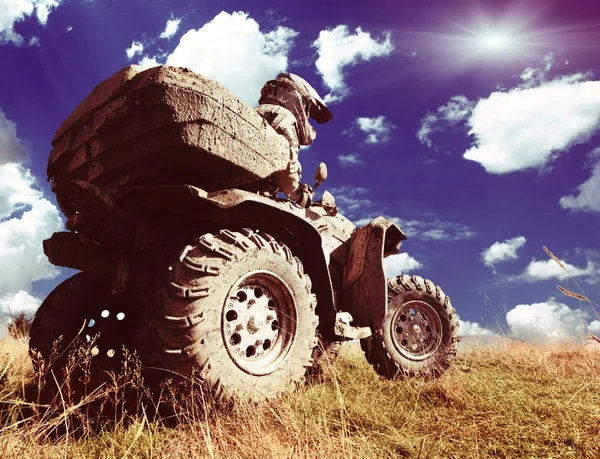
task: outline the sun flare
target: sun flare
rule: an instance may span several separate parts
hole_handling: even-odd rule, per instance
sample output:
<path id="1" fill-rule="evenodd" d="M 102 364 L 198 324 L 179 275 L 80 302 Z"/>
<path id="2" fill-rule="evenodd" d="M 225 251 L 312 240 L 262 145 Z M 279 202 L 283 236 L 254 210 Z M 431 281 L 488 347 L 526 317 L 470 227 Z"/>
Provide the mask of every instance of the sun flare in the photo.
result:
<path id="1" fill-rule="evenodd" d="M 510 45 L 510 40 L 507 36 L 500 34 L 490 34 L 482 38 L 482 43 L 485 48 L 492 49 L 500 50 L 505 49 Z"/>

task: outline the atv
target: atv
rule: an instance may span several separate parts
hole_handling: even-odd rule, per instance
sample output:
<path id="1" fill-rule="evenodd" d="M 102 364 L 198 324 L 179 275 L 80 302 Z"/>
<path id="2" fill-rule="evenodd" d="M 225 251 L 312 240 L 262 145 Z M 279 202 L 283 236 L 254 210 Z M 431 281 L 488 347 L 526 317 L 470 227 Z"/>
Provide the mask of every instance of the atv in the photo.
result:
<path id="1" fill-rule="evenodd" d="M 99 84 L 62 124 L 55 135 L 48 165 L 48 177 L 69 230 L 54 234 L 44 242 L 44 252 L 52 264 L 81 271 L 51 291 L 35 315 L 30 334 L 30 352 L 46 360 L 57 375 L 65 368 L 68 346 L 88 343 L 96 374 L 118 370 L 128 352 L 136 351 L 144 367 L 157 369 L 163 379 L 196 376 L 218 399 L 260 401 L 288 393 L 304 382 L 307 373 L 318 373 L 334 360 L 342 342 L 359 339 L 368 362 L 385 378 L 438 377 L 448 368 L 457 350 L 458 322 L 449 298 L 437 285 L 418 276 L 385 277 L 383 258 L 398 253 L 405 235 L 396 224 L 380 216 L 360 229 L 338 212 L 333 195 L 326 191 L 306 209 L 268 190 L 269 174 L 284 167 L 286 142 L 247 105 L 221 85 L 186 69 L 164 66 L 147 69 L 131 65 Z M 326 166 L 321 163 L 315 176 L 315 189 L 327 178 Z"/>

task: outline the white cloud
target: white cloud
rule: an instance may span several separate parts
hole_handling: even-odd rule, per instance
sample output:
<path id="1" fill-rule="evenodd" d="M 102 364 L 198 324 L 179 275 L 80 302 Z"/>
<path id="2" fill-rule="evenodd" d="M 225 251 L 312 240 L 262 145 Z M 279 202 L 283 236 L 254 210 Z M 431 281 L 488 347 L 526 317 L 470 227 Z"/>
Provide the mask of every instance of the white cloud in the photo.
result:
<path id="1" fill-rule="evenodd" d="M 591 177 L 577 187 L 577 195 L 567 196 L 562 197 L 559 201 L 560 206 L 564 209 L 578 210 L 591 212 L 600 213 L 600 162 L 594 166 Z"/>
<path id="2" fill-rule="evenodd" d="M 544 68 L 544 72 L 546 73 L 550 71 L 553 65 L 554 56 L 552 52 L 550 52 L 543 57 Z"/>
<path id="3" fill-rule="evenodd" d="M 407 220 L 392 217 L 391 220 L 397 223 L 403 230 L 409 238 L 426 240 L 453 241 L 469 239 L 473 238 L 476 234 L 468 226 L 454 222 L 448 222 L 437 220 L 433 221 Z"/>
<path id="4" fill-rule="evenodd" d="M 26 152 L 22 141 L 17 137 L 15 124 L 6 118 L 0 109 L 0 261 L 0 318 L 8 318 L 8 307 L 13 314 L 24 312 L 30 316 L 41 302 L 26 292 L 32 288 L 32 283 L 38 280 L 52 278 L 59 274 L 59 270 L 49 263 L 43 252 L 42 242 L 54 232 L 63 230 L 63 224 L 58 210 L 43 194 L 37 187 L 36 180 L 28 169 L 17 163 L 26 159 Z"/>
<path id="5" fill-rule="evenodd" d="M 588 326 L 588 331 L 598 337 L 600 336 L 600 320 L 593 320 Z"/>
<path id="6" fill-rule="evenodd" d="M 407 235 L 410 234 L 416 239 L 446 241 L 454 241 L 470 239 L 475 237 L 476 233 L 467 226 L 456 222 L 446 222 L 437 220 L 432 222 L 410 220 L 401 222 L 402 227 L 407 229 Z"/>
<path id="7" fill-rule="evenodd" d="M 35 180 L 29 171 L 23 167 L 14 163 L 0 165 L 0 222 L 3 222 L 16 212 L 34 204 L 42 198 L 41 192 L 33 188 Z"/>
<path id="8" fill-rule="evenodd" d="M 563 261 L 564 269 L 554 259 L 542 260 L 534 260 L 531 261 L 522 274 L 508 279 L 514 281 L 522 281 L 531 282 L 548 280 L 552 279 L 563 280 L 572 277 L 586 277 L 593 281 L 600 271 L 599 271 L 594 262 L 588 260 L 586 268 L 580 268 Z"/>
<path id="9" fill-rule="evenodd" d="M 431 137 L 435 131 L 440 131 L 445 132 L 452 129 L 461 122 L 465 121 L 471 114 L 475 103 L 471 101 L 463 95 L 452 96 L 446 104 L 439 107 L 435 113 L 429 112 L 421 121 L 421 125 L 417 135 L 421 143 L 433 148 Z"/>
<path id="10" fill-rule="evenodd" d="M 526 238 L 522 236 L 518 236 L 501 242 L 496 242 L 488 248 L 483 250 L 481 255 L 483 263 L 490 268 L 494 268 L 496 264 L 505 261 L 517 259 L 518 257 L 517 253 L 518 249 L 522 248 L 526 242 Z"/>
<path id="11" fill-rule="evenodd" d="M 598 320 L 588 325 L 589 314 L 582 310 L 572 309 L 550 297 L 548 301 L 540 303 L 518 305 L 506 313 L 507 322 L 513 334 L 518 338 L 534 344 L 556 344 L 579 343 L 585 339 L 588 330 L 596 329 Z"/>
<path id="12" fill-rule="evenodd" d="M 275 77 L 278 73 L 287 69 L 288 61 L 288 53 L 298 32 L 280 25 L 274 30 L 265 33 L 260 30 L 258 23 L 246 13 L 240 12 L 229 13 L 221 12 L 212 20 L 197 30 L 189 30 L 182 36 L 178 45 L 173 52 L 166 57 L 166 64 L 175 66 L 186 67 L 195 72 L 217 81 L 227 87 L 249 104 L 256 105 L 260 94 L 260 90 L 266 81 Z M 163 62 L 161 56 L 147 56 L 146 63 Z"/>
<path id="13" fill-rule="evenodd" d="M 527 68 L 521 73 L 520 77 L 524 82 L 519 87 L 525 88 L 532 87 L 540 84 L 546 81 L 546 77 L 548 73 L 552 68 L 554 63 L 554 55 L 550 52 L 544 56 L 542 60 L 543 68 Z"/>
<path id="14" fill-rule="evenodd" d="M 345 155 L 341 153 L 338 157 L 338 160 L 341 166 L 346 167 L 362 165 L 364 165 L 364 161 L 362 159 L 358 154 L 354 153 L 350 153 Z"/>
<path id="15" fill-rule="evenodd" d="M 387 277 L 392 277 L 397 276 L 401 274 L 406 274 L 409 272 L 422 267 L 421 263 L 407 253 L 399 253 L 386 257 L 384 260 L 385 273 Z"/>
<path id="16" fill-rule="evenodd" d="M 161 65 L 158 61 L 156 57 L 154 57 L 144 56 L 137 64 L 141 66 L 147 68 L 155 67 Z"/>
<path id="17" fill-rule="evenodd" d="M 31 318 L 35 313 L 41 304 L 42 301 L 23 290 L 19 290 L 18 292 L 0 296 L 0 322 L 8 322 L 11 316 L 16 316 L 21 313 L 24 313 L 27 318 Z"/>
<path id="18" fill-rule="evenodd" d="M 387 218 L 400 226 L 409 239 L 445 241 L 454 241 L 470 239 L 476 236 L 475 232 L 467 226 L 456 222 L 447 222 L 439 220 L 430 221 L 414 220 L 406 220 L 395 217 L 385 217 Z M 376 217 L 364 217 L 353 220 L 356 226 L 362 226 L 367 224 L 372 221 Z M 361 206 L 363 210 L 373 204 L 370 200 Z"/>
<path id="19" fill-rule="evenodd" d="M 335 196 L 336 204 L 342 214 L 349 218 L 363 212 L 368 208 L 372 207 L 373 203 L 371 199 L 367 198 L 366 196 L 369 191 L 367 188 L 344 185 L 344 186 L 333 188 L 329 190 L 331 194 Z M 368 223 L 373 219 L 370 219 L 366 222 Z"/>
<path id="20" fill-rule="evenodd" d="M 346 25 L 339 25 L 333 29 L 322 30 L 317 39 L 311 45 L 317 49 L 318 57 L 315 64 L 318 72 L 322 77 L 325 85 L 329 88 L 330 92 L 325 98 L 325 102 L 341 100 L 348 94 L 349 90 L 344 80 L 344 67 L 353 66 L 363 61 L 368 61 L 375 57 L 388 56 L 394 48 L 391 42 L 391 33 L 387 31 L 382 39 L 372 38 L 369 32 L 363 32 L 359 26 L 353 35 Z"/>
<path id="21" fill-rule="evenodd" d="M 379 116 L 375 117 L 358 117 L 355 122 L 359 129 L 367 135 L 365 142 L 368 144 L 374 145 L 386 143 L 390 138 L 390 132 L 397 127 L 387 120 L 385 116 Z"/>
<path id="22" fill-rule="evenodd" d="M 534 87 L 513 89 L 507 92 L 494 92 L 486 99 L 479 99 L 468 122 L 470 135 L 475 136 L 474 145 L 464 153 L 464 158 L 480 163 L 488 173 L 501 174 L 545 166 L 561 153 L 574 145 L 586 142 L 598 128 L 600 124 L 600 81 L 585 81 L 585 75 L 577 74 L 546 82 Z"/>
<path id="23" fill-rule="evenodd" d="M 158 38 L 167 39 L 169 39 L 173 37 L 176 33 L 179 27 L 181 20 L 182 19 L 169 19 L 166 24 L 165 29 Z"/>
<path id="24" fill-rule="evenodd" d="M 16 164 L 5 164 L 0 167 L 0 243 L 0 258 L 2 262 L 0 269 L 0 295 L 5 295 L 17 292 L 21 290 L 29 290 L 33 282 L 38 280 L 52 278 L 58 274 L 58 269 L 49 263 L 42 250 L 42 241 L 50 236 L 54 232 L 62 230 L 63 226 L 58 210 L 51 202 L 44 198 L 42 192 L 35 188 L 35 180 L 28 169 Z"/>
<path id="25" fill-rule="evenodd" d="M 444 221 L 438 219 L 429 221 L 419 220 L 407 220 L 396 217 L 390 217 L 383 207 L 377 210 L 378 204 L 366 196 L 371 191 L 367 188 L 346 185 L 339 187 L 334 187 L 329 190 L 335 197 L 339 210 L 358 227 L 366 225 L 379 215 L 384 216 L 401 227 L 409 239 L 445 241 L 454 241 L 470 239 L 477 235 L 469 226 L 460 223 Z"/>
<path id="26" fill-rule="evenodd" d="M 521 73 L 520 78 L 524 81 L 530 81 L 535 78 L 536 73 L 535 69 L 531 68 L 527 68 Z"/>
<path id="27" fill-rule="evenodd" d="M 133 41 L 130 47 L 126 49 L 126 54 L 128 59 L 131 60 L 138 54 L 142 54 L 144 49 L 144 45 L 140 42 L 136 41 Z"/>
<path id="28" fill-rule="evenodd" d="M 27 151 L 21 140 L 17 137 L 16 130 L 16 124 L 8 119 L 6 117 L 3 111 L 0 108 L 0 165 L 11 162 L 21 162 L 27 158 Z"/>
<path id="29" fill-rule="evenodd" d="M 46 25 L 50 13 L 53 9 L 60 5 L 61 0 L 2 0 L 0 3 L 0 44 L 11 42 L 17 45 L 21 45 L 25 43 L 24 38 L 14 30 L 15 24 L 22 21 L 28 17 L 35 16 L 41 25 Z"/>
<path id="30" fill-rule="evenodd" d="M 494 332 L 482 326 L 476 322 L 464 321 L 457 315 L 457 319 L 459 323 L 459 335 L 462 336 L 487 335 L 496 335 Z"/>
<path id="31" fill-rule="evenodd" d="M 431 135 L 434 131 L 451 129 L 466 121 L 467 132 L 472 138 L 472 146 L 464 152 L 463 158 L 480 163 L 488 173 L 501 174 L 529 169 L 546 167 L 559 155 L 575 145 L 586 142 L 600 127 L 600 81 L 593 81 L 591 73 L 577 73 L 561 76 L 549 81 L 546 76 L 553 66 L 553 54 L 544 55 L 543 68 L 527 68 L 521 74 L 522 83 L 511 89 L 492 92 L 489 96 L 474 102 L 461 95 L 452 97 L 449 102 L 434 113 L 428 113 L 423 119 L 417 137 L 425 144 L 432 147 Z"/>
<path id="32" fill-rule="evenodd" d="M 34 2 L 36 9 L 36 15 L 40 24 L 45 25 L 47 22 L 48 17 L 51 11 L 58 6 L 59 6 L 62 0 L 38 0 Z"/>

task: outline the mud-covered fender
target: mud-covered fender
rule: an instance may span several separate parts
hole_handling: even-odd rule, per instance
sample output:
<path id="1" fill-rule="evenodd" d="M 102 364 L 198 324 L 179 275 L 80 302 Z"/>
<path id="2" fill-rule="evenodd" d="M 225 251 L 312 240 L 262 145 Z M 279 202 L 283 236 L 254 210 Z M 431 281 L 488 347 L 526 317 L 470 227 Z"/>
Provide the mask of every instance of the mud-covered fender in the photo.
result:
<path id="1" fill-rule="evenodd" d="M 313 291 L 317 296 L 317 313 L 320 317 L 320 332 L 334 331 L 335 314 L 330 313 L 336 309 L 334 292 L 328 266 L 328 255 L 324 250 L 322 237 L 318 230 L 319 222 L 311 222 L 306 217 L 306 210 L 286 200 L 275 200 L 242 190 L 232 189 L 210 193 L 197 187 L 189 186 L 155 186 L 131 188 L 116 198 L 127 212 L 131 212 L 142 218 L 162 219 L 174 217 L 189 226 L 197 225 L 199 229 L 206 228 L 207 223 L 219 225 L 223 227 L 245 227 L 266 232 L 287 245 L 301 261 L 313 284 Z"/>
<path id="2" fill-rule="evenodd" d="M 358 229 L 353 235 L 350 244 L 348 262 L 344 270 L 344 284 L 343 301 L 344 307 L 353 317 L 353 326 L 369 326 L 374 330 L 378 328 L 387 312 L 387 284 L 383 262 L 384 257 L 398 253 L 401 242 L 407 238 L 396 224 L 382 217 L 378 217 L 367 225 Z"/>

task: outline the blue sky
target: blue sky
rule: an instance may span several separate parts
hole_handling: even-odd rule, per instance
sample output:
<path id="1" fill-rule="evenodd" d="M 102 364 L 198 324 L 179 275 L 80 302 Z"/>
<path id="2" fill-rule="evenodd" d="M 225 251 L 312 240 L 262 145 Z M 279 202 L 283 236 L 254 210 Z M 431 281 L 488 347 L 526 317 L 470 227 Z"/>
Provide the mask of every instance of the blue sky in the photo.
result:
<path id="1" fill-rule="evenodd" d="M 498 328 L 534 343 L 557 339 L 580 340 L 589 331 L 600 334 L 599 308 L 563 295 L 556 285 L 580 292 L 573 278 L 590 299 L 600 299 L 600 226 L 600 50 L 600 6 L 591 1 L 415 1 L 343 2 L 232 2 L 75 0 L 0 0 L 0 280 L 0 307 L 33 312 L 45 295 L 71 272 L 52 268 L 44 259 L 40 241 L 63 227 L 45 172 L 51 138 L 61 122 L 96 84 L 131 63 L 182 65 L 222 83 L 254 107 L 262 84 L 280 71 L 293 71 L 308 80 L 328 101 L 335 118 L 328 124 L 317 127 L 316 143 L 299 153 L 307 182 L 320 161 L 328 163 L 329 179 L 323 186 L 334 194 L 343 213 L 360 225 L 381 214 L 398 222 L 408 235 L 401 254 L 387 261 L 389 274 L 416 273 L 433 280 L 449 294 L 463 322 L 462 333 L 484 333 Z M 541 248 L 546 245 L 565 265 L 572 279 Z"/>

